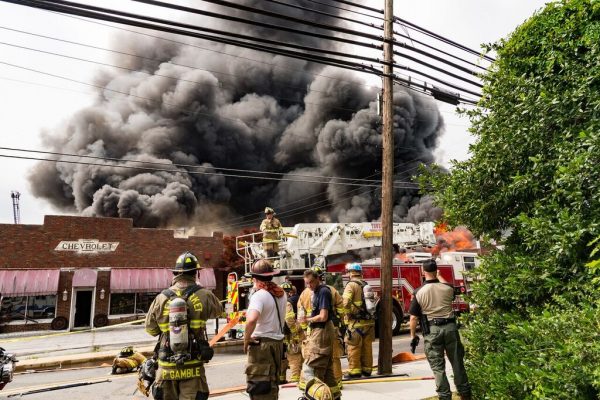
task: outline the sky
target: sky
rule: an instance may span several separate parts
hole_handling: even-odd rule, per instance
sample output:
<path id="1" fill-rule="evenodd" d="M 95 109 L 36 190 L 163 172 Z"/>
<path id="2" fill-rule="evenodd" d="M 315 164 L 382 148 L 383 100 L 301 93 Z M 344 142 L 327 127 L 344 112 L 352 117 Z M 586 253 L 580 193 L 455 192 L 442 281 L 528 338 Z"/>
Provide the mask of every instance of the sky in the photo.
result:
<path id="1" fill-rule="evenodd" d="M 110 62 L 110 54 L 102 50 L 90 49 L 31 36 L 14 31 L 17 30 L 82 42 L 99 47 L 118 49 L 121 44 L 115 42 L 113 29 L 73 18 L 7 3 L 0 3 L 0 147 L 9 147 L 45 150 L 43 136 L 81 108 L 92 103 L 94 98 L 94 88 L 54 76 L 58 75 L 77 81 L 93 83 L 98 71 L 104 68 L 96 64 L 67 59 L 15 47 L 14 45 L 45 50 L 103 62 Z M 394 0 L 395 15 L 474 49 L 479 49 L 481 43 L 490 43 L 506 36 L 548 1 L 533 0 L 420 0 L 416 1 Z M 0 223 L 13 223 L 13 214 L 10 193 L 15 190 L 20 192 L 21 222 L 28 224 L 42 224 L 44 215 L 60 213 L 42 200 L 31 196 L 27 175 L 36 161 L 0 158 Z M 448 167 L 451 159 L 462 160 L 468 158 L 468 147 L 473 139 L 468 132 L 468 120 L 458 115 L 454 106 L 437 102 L 446 123 L 446 129 L 436 153 L 437 162 Z M 156 9 L 128 1 L 105 0 L 85 2 L 115 8 L 156 15 Z M 383 8 L 383 0 L 368 0 L 361 3 Z M 161 11 L 159 16 L 177 18 L 177 13 Z M 0 149 L 0 154 L 8 153 Z"/>

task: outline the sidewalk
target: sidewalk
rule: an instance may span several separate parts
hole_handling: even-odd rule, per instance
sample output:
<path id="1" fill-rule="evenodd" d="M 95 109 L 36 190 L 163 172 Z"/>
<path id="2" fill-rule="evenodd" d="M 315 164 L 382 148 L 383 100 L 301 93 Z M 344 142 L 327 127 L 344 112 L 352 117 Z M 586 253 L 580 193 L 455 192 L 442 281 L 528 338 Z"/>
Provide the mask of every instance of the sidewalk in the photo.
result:
<path id="1" fill-rule="evenodd" d="M 132 345 L 137 348 L 156 344 L 156 339 L 145 332 L 143 325 L 126 325 L 104 328 L 97 330 L 80 332 L 52 331 L 44 331 L 36 332 L 36 335 L 26 335 L 4 334 L 0 335 L 0 342 L 7 351 L 17 355 L 19 360 L 35 359 L 64 356 L 85 353 L 96 353 L 110 350 L 112 355 L 121 347 Z M 207 323 L 207 331 L 210 337 L 215 333 L 215 321 L 210 319 Z M 221 320 L 219 327 L 225 326 L 225 320 Z"/>

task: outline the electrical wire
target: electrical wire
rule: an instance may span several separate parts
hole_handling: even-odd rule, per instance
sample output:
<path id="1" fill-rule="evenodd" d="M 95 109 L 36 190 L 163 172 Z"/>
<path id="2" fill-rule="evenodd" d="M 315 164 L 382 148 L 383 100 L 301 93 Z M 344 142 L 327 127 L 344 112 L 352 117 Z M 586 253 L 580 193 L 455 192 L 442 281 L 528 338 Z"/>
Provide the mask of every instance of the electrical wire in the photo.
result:
<path id="1" fill-rule="evenodd" d="M 358 24 L 383 31 L 383 25 L 376 25 L 372 23 L 350 18 L 339 15 L 333 14 L 318 10 L 306 7 L 285 3 L 283 1 L 275 0 L 263 0 L 275 4 L 282 6 L 300 10 L 303 12 L 309 12 L 333 18 L 336 18 L 345 21 Z"/>
<path id="2" fill-rule="evenodd" d="M 198 9 L 190 7 L 173 4 L 155 0 L 133 0 L 133 1 L 165 8 L 188 12 L 209 17 L 237 22 L 279 31 L 285 31 L 304 36 L 309 36 L 317 38 L 345 43 L 368 48 L 383 50 L 382 45 L 371 44 L 350 39 L 312 32 L 302 30 L 281 25 L 276 25 L 223 14 Z M 152 17 L 89 5 L 63 0 L 40 0 L 45 3 L 55 4 L 85 10 L 106 13 L 110 13 L 124 17 L 131 18 L 142 19 L 147 21 L 198 30 L 203 30 L 206 28 L 189 25 Z M 373 34 L 371 39 L 379 41 L 383 39 Z M 365 38 L 367 34 L 356 31 Z"/>
<path id="3" fill-rule="evenodd" d="M 288 66 L 279 64 L 271 63 L 263 60 L 259 60 L 236 54 L 233 54 L 223 51 L 200 46 L 196 44 L 180 41 L 133 30 L 122 27 L 100 22 L 95 20 L 62 13 L 49 10 L 41 9 L 42 11 L 46 11 L 62 17 L 74 19 L 87 23 L 93 24 L 123 31 L 164 41 L 205 51 L 221 54 L 226 56 L 245 60 L 261 64 L 268 65 L 274 68 L 285 69 L 304 75 L 308 75 L 316 77 L 320 77 L 340 82 L 344 82 L 354 85 L 377 89 L 381 90 L 381 86 L 367 84 L 363 82 L 355 81 L 302 70 Z M 216 71 L 206 70 L 211 72 L 234 76 L 235 75 Z M 143 56 L 135 55 L 131 55 L 137 57 L 144 58 Z M 114 50 L 104 49 L 107 51 L 112 51 Z M 202 69 L 202 68 L 191 67 L 191 68 Z"/>
<path id="4" fill-rule="evenodd" d="M 200 165 L 175 163 L 172 162 L 168 163 L 136 160 L 132 159 L 127 159 L 76 154 L 60 152 L 54 152 L 38 150 L 18 148 L 8 147 L 0 147 L 1 150 L 49 155 L 84 158 L 107 161 L 111 161 L 131 163 L 137 163 L 161 166 L 174 166 L 180 168 L 192 168 L 224 171 L 250 173 L 270 175 L 279 175 L 289 177 L 293 177 L 317 179 L 328 179 L 322 183 L 329 183 L 329 180 L 335 179 L 340 180 L 347 180 L 355 183 L 359 183 L 363 182 L 367 183 L 380 182 L 380 180 L 367 179 L 361 178 L 350 178 L 330 176 L 308 175 L 292 173 L 263 171 L 246 169 L 238 169 L 213 166 L 208 167 Z M 412 182 L 407 182 L 395 181 L 394 184 L 415 184 Z"/>
<path id="5" fill-rule="evenodd" d="M 47 51 L 0 41 L 0 45 L 12 47 L 21 49 L 60 57 L 93 64 L 124 70 L 125 70 L 150 76 L 156 76 L 165 78 L 180 82 L 188 83 L 200 86 L 207 86 L 221 88 L 223 85 L 206 82 L 201 82 L 175 77 L 154 72 L 149 72 L 117 65 L 83 58 L 71 56 L 59 53 Z M 268 95 L 270 97 L 296 104 L 306 104 L 320 106 L 318 105 L 325 105 L 321 103 L 302 101 L 272 95 Z M 334 106 L 327 104 L 330 108 L 343 111 L 356 112 L 360 111 L 362 109 L 352 109 Z"/>
<path id="6" fill-rule="evenodd" d="M 346 8 L 325 3 L 321 1 L 315 0 L 305 0 L 317 4 L 321 5 L 335 9 L 341 10 L 368 17 L 376 19 L 383 21 L 383 17 L 380 17 L 364 13 Z"/>
<path id="7" fill-rule="evenodd" d="M 282 208 L 294 204 L 308 200 L 312 198 L 319 197 L 323 196 L 323 192 L 303 198 L 302 198 L 293 202 L 283 204 L 278 206 Z M 291 210 L 287 210 L 279 213 L 279 215 L 283 215 L 290 212 L 296 211 L 303 208 L 322 203 L 325 200 L 320 200 L 322 201 L 315 202 L 299 207 L 294 208 Z M 237 220 L 244 219 L 254 216 L 258 216 L 263 215 L 261 211 L 244 216 L 238 217 L 231 219 L 227 222 L 231 224 Z M 363 188 L 355 188 L 342 193 L 343 199 L 353 198 L 354 194 L 350 196 L 345 196 L 358 191 Z M 420 161 L 419 157 L 399 164 L 394 165 L 394 170 L 403 166 L 416 162 Z M 402 171 L 403 175 L 418 168 L 420 165 Z M 367 176 L 367 178 L 371 178 L 377 175 L 377 173 Z M 238 222 L 236 225 L 242 224 L 243 225 L 247 223 L 247 221 L 242 222 Z M 233 226 L 231 225 L 221 225 L 218 227 L 229 226 Z M 256 218 L 252 219 L 256 221 Z"/>
<path id="8" fill-rule="evenodd" d="M 322 29 L 366 38 L 379 41 L 383 41 L 383 37 L 380 35 L 369 34 L 362 31 L 322 23 L 275 12 L 263 9 L 235 3 L 225 0 L 201 0 L 205 2 L 252 13 L 254 15 L 263 15 L 278 19 L 285 19 L 287 23 L 292 22 Z M 188 7 L 176 5 L 156 0 L 132 0 L 137 2 L 165 7 L 177 7 L 178 10 L 196 13 L 204 12 L 204 11 Z M 241 22 L 248 23 L 247 20 L 241 18 L 236 22 Z M 250 20 L 253 25 L 256 21 Z M 337 15 L 332 18 L 339 18 Z"/>
<path id="9" fill-rule="evenodd" d="M 33 1 L 36 5 L 32 6 L 37 8 L 50 9 L 54 11 L 64 11 L 68 13 L 74 13 L 77 15 L 89 16 L 115 22 L 120 22 L 145 28 L 153 29 L 195 37 L 206 38 L 207 35 L 201 35 L 187 31 L 144 23 L 138 21 L 124 20 L 118 17 L 111 18 L 103 15 L 104 14 L 91 13 L 84 11 L 69 9 L 64 10 L 59 6 L 55 6 L 44 4 L 40 5 L 37 1 Z M 242 42 L 230 40 L 225 40 L 221 38 L 215 39 L 214 37 L 208 39 L 241 46 L 302 59 L 306 59 L 310 61 L 319 62 L 344 68 L 378 75 L 382 76 L 382 72 L 377 70 L 364 68 L 363 64 L 347 63 L 342 65 L 336 64 L 342 62 L 339 60 L 334 60 L 334 64 L 328 61 L 323 61 L 323 58 L 315 60 L 316 56 L 306 57 L 302 54 L 294 52 L 281 52 L 275 51 L 271 48 L 266 48 L 262 46 L 252 46 Z M 398 78 L 396 79 L 405 83 L 407 87 L 411 88 L 410 80 Z M 425 94 L 429 94 L 428 89 L 426 85 L 421 85 Z M 7 2 L 14 2 L 17 0 L 1 0 Z M 32 1 L 24 1 L 29 5 Z M 470 104 L 474 104 L 474 101 L 469 101 Z"/>
<path id="10" fill-rule="evenodd" d="M 261 180 L 280 181 L 289 181 L 299 183 L 324 184 L 331 185 L 356 186 L 365 187 L 381 187 L 381 184 L 371 184 L 367 183 L 363 184 L 338 182 L 332 182 L 305 180 L 299 180 L 283 178 L 274 178 L 272 177 L 229 174 L 195 171 L 148 167 L 141 166 L 121 165 L 115 165 L 98 163 L 81 161 L 74 161 L 58 159 L 51 159 L 36 157 L 21 156 L 6 154 L 0 154 L 0 158 L 6 158 L 41 161 L 59 163 L 93 166 L 130 169 L 139 170 L 144 170 L 156 172 L 183 173 L 194 175 L 209 175 L 235 178 Z M 394 186 L 394 188 L 403 189 L 410 189 L 414 187 L 400 187 Z"/>
<path id="11" fill-rule="evenodd" d="M 472 49 L 466 46 L 445 37 L 429 30 L 425 28 L 419 26 L 411 22 L 398 17 L 394 17 L 395 21 L 406 26 L 411 29 L 415 30 L 445 43 L 465 51 L 483 58 L 494 63 L 495 59 L 480 52 Z"/>
<path id="12" fill-rule="evenodd" d="M 340 3 L 348 5 L 366 10 L 382 14 L 384 13 L 384 9 L 378 9 L 367 6 L 357 3 L 347 0 L 336 0 Z"/>
<path id="13" fill-rule="evenodd" d="M 284 50 L 233 39 L 228 39 L 218 36 L 197 33 L 168 26 L 157 25 L 111 15 L 107 15 L 94 11 L 89 11 L 85 9 L 69 7 L 37 0 L 0 0 L 5 2 L 24 5 L 35 8 L 61 12 L 113 22 L 171 33 L 194 37 L 207 40 L 246 48 L 290 57 L 323 64 L 381 76 L 382 72 L 371 66 L 312 54 L 308 55 L 298 52 L 288 50 Z M 185 24 L 175 23 L 156 18 L 143 16 L 137 16 L 134 14 L 114 11 L 115 14 L 121 15 L 132 16 L 129 18 L 138 18 L 144 20 L 157 21 L 164 24 L 170 24 L 188 26 L 192 29 L 198 28 L 193 26 Z M 55 3 L 60 0 L 54 0 Z"/>

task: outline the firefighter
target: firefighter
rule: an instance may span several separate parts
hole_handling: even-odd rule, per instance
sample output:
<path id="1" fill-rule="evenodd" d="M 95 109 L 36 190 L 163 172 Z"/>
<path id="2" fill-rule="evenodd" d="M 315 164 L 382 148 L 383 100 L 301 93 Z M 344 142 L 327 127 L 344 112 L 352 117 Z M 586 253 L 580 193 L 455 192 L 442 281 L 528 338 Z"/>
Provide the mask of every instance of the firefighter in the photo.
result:
<path id="1" fill-rule="evenodd" d="M 313 270 L 306 270 L 303 275 L 305 284 L 313 293 L 312 306 L 312 312 L 308 315 L 304 315 L 298 322 L 308 324 L 308 336 L 305 342 L 303 373 L 304 378 L 309 381 L 313 378 L 317 378 L 325 383 L 330 389 L 334 399 L 341 398 L 341 392 L 333 372 L 333 352 L 334 344 L 337 338 L 336 331 L 332 319 L 334 312 L 334 307 L 332 301 L 332 293 L 329 287 L 321 282 L 318 273 Z"/>
<path id="2" fill-rule="evenodd" d="M 443 400 L 451 400 L 452 394 L 446 374 L 444 352 L 447 356 L 454 372 L 454 382 L 461 400 L 471 400 L 471 389 L 463 362 L 464 352 L 452 306 L 454 298 L 454 287 L 438 276 L 437 263 L 433 260 L 426 260 L 423 264 L 423 274 L 425 278 L 424 284 L 414 292 L 409 309 L 410 319 L 411 346 L 417 346 L 420 339 L 416 335 L 417 320 L 421 320 L 421 328 L 423 333 L 425 353 L 435 378 L 436 388 L 439 398 Z"/>
<path id="3" fill-rule="evenodd" d="M 138 370 L 146 361 L 146 357 L 142 354 L 138 352 L 135 352 L 132 346 L 123 347 L 113 361 L 111 374 L 121 374 L 133 372 Z"/>
<path id="4" fill-rule="evenodd" d="M 285 319 L 285 311 L 287 302 L 286 295 L 283 289 L 272 281 L 273 277 L 285 274 L 274 270 L 268 260 L 260 259 L 253 264 L 250 273 L 252 278 L 255 291 L 251 297 L 246 314 L 246 328 L 244 338 L 244 352 L 248 354 L 248 359 L 245 372 L 247 379 L 247 390 L 252 400 L 277 400 L 279 393 L 279 381 L 281 374 L 282 361 L 285 357 L 283 344 Z"/>
<path id="5" fill-rule="evenodd" d="M 281 286 L 286 291 L 287 299 L 285 319 L 286 325 L 284 342 L 287 348 L 287 365 L 282 368 L 282 377 L 281 382 L 286 381 L 286 371 L 288 367 L 291 371 L 290 382 L 298 382 L 300 378 L 300 374 L 303 360 L 302 353 L 302 342 L 304 339 L 304 333 L 297 321 L 297 310 L 299 297 L 295 287 L 289 282 L 284 282 Z"/>
<path id="6" fill-rule="evenodd" d="M 264 211 L 266 218 L 262 222 L 259 229 L 263 234 L 263 248 L 267 258 L 277 257 L 279 249 L 279 244 L 282 225 L 280 221 L 275 216 L 275 211 L 270 207 L 266 207 Z"/>
<path id="7" fill-rule="evenodd" d="M 178 257 L 175 267 L 172 271 L 174 275 L 172 286 L 157 296 L 152 303 L 146 316 L 145 329 L 151 336 L 159 336 L 158 351 L 153 357 L 157 360 L 158 368 L 152 390 L 155 399 L 172 400 L 205 400 L 210 395 L 203 364 L 212 358 L 213 353 L 207 341 L 206 324 L 208 319 L 220 317 L 223 311 L 218 299 L 212 292 L 197 285 L 195 281 L 199 263 L 196 257 L 191 252 L 186 252 Z"/>
<path id="8" fill-rule="evenodd" d="M 374 320 L 370 313 L 367 312 L 363 289 L 366 285 L 362 278 L 362 268 L 360 264 L 356 263 L 351 263 L 346 265 L 346 271 L 348 272 L 350 280 L 346 285 L 343 295 L 343 306 L 346 312 L 346 331 L 345 340 L 348 357 L 349 370 L 346 376 L 347 379 L 358 378 L 362 376 L 371 376 L 373 363 L 372 350 L 372 344 L 375 336 L 374 327 Z"/>
<path id="9" fill-rule="evenodd" d="M 333 365 L 334 375 L 339 389 L 342 390 L 342 384 L 343 374 L 341 364 L 341 358 L 344 353 L 342 338 L 343 321 L 344 315 L 343 301 L 342 297 L 337 290 L 333 286 L 327 285 L 332 293 L 332 301 L 334 313 L 332 320 L 336 329 L 336 339 L 333 349 Z M 299 299 L 299 310 L 305 315 L 312 313 L 312 291 L 307 286 L 302 293 Z M 319 266 L 314 266 L 310 269 L 315 271 L 319 277 L 320 283 L 325 283 L 324 279 L 325 275 L 325 270 Z M 299 389 L 304 390 L 306 386 L 306 381 L 302 375 L 299 384 Z M 306 334 L 309 325 L 305 323 L 300 326 Z"/>

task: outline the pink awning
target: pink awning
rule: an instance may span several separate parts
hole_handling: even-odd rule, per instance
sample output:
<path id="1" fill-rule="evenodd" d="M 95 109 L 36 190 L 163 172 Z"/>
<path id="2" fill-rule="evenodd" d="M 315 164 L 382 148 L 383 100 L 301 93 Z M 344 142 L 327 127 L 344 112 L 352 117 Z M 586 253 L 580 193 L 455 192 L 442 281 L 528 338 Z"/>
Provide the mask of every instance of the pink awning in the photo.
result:
<path id="1" fill-rule="evenodd" d="M 111 293 L 131 293 L 154 292 L 159 292 L 171 286 L 173 275 L 172 270 L 165 268 L 154 268 L 118 269 L 111 269 L 110 289 Z M 216 279 L 213 269 L 201 269 L 198 274 L 198 284 L 207 289 L 216 289 Z"/>
<path id="2" fill-rule="evenodd" d="M 58 288 L 60 270 L 56 269 L 45 269 L 43 270 L 0 270 L 0 294 L 5 297 L 14 296 L 43 295 L 48 295 L 57 294 Z"/>
<path id="3" fill-rule="evenodd" d="M 97 271 L 90 269 L 77 269 L 74 274 L 72 284 L 73 287 L 95 287 L 97 278 Z"/>
<path id="4" fill-rule="evenodd" d="M 216 280 L 214 270 L 211 268 L 204 268 L 199 271 L 197 280 L 198 284 L 204 288 L 209 289 L 216 289 Z"/>
<path id="5" fill-rule="evenodd" d="M 117 269 L 111 269 L 110 288 L 111 293 L 126 293 L 159 292 L 171 286 L 173 275 L 171 271 L 165 268 L 153 268 Z"/>

